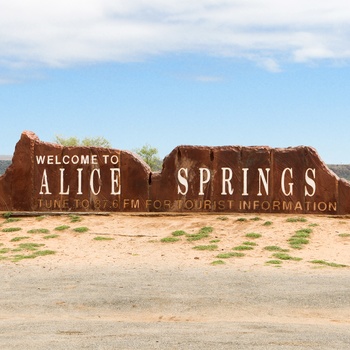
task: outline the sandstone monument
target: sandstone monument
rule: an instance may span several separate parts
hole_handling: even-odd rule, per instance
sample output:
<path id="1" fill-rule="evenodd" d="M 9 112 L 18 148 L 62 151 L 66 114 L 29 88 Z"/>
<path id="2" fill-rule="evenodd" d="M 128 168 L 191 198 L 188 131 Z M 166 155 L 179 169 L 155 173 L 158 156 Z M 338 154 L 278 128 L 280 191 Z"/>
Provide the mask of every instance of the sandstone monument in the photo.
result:
<path id="1" fill-rule="evenodd" d="M 350 214 L 350 183 L 340 178 L 328 169 L 313 148 L 303 146 L 292 148 L 248 147 L 234 146 L 211 147 L 195 146 L 178 146 L 165 158 L 161 172 L 152 172 L 147 164 L 134 153 L 122 150 L 91 147 L 65 147 L 55 144 L 43 142 L 32 132 L 24 131 L 16 146 L 12 163 L 4 175 L 0 177 L 0 211 L 53 211 L 76 212 L 88 211 L 95 212 L 107 211 L 124 212 L 206 212 L 297 213 Z"/>

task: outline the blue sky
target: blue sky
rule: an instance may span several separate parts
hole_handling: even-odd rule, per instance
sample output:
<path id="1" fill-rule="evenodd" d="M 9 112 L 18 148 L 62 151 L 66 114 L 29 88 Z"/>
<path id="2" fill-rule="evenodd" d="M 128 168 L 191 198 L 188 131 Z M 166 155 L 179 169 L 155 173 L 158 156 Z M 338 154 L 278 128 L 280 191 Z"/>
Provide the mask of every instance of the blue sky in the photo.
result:
<path id="1" fill-rule="evenodd" d="M 176 145 L 267 145 L 273 147 L 284 147 L 306 145 L 315 147 L 326 163 L 350 164 L 350 66 L 350 3 L 345 1 L 311 1 L 244 0 L 167 0 L 132 0 L 127 2 L 115 0 L 66 1 L 13 0 L 7 1 L 0 0 L 0 106 L 1 122 L 0 154 L 12 154 L 22 131 L 31 129 L 44 141 L 52 141 L 55 135 L 85 137 L 105 136 L 114 148 L 131 150 L 149 144 L 158 148 L 161 157 L 166 156 Z"/>

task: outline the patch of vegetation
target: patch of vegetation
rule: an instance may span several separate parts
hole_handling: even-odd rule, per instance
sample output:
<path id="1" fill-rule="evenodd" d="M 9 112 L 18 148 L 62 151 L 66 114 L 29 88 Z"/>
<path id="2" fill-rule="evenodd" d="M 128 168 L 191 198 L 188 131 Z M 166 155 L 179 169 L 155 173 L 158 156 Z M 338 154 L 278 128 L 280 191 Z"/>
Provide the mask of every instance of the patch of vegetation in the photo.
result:
<path id="1" fill-rule="evenodd" d="M 41 221 L 45 219 L 47 216 L 43 215 L 41 216 L 36 217 L 37 222 L 38 221 Z"/>
<path id="2" fill-rule="evenodd" d="M 193 247 L 193 249 L 200 250 L 207 250 L 212 251 L 217 249 L 218 247 L 217 245 L 213 244 L 209 245 L 201 245 Z"/>
<path id="3" fill-rule="evenodd" d="M 59 237 L 59 235 L 57 234 L 53 234 L 49 235 L 43 236 L 43 239 L 53 239 Z"/>
<path id="4" fill-rule="evenodd" d="M 71 222 L 74 223 L 82 221 L 82 218 L 80 216 L 71 214 L 72 215 L 69 215 Z"/>
<path id="5" fill-rule="evenodd" d="M 290 255 L 285 253 L 279 252 L 281 253 L 277 253 L 273 254 L 273 257 L 277 258 L 275 259 L 285 260 L 289 260 L 298 261 L 302 260 L 302 258 L 290 256 Z"/>
<path id="6" fill-rule="evenodd" d="M 162 238 L 160 241 L 163 243 L 171 243 L 179 241 L 181 239 L 174 237 L 164 237 L 166 238 Z"/>
<path id="7" fill-rule="evenodd" d="M 16 218 L 10 217 L 6 219 L 5 223 L 11 223 L 21 221 L 21 219 L 20 218 Z"/>
<path id="8" fill-rule="evenodd" d="M 312 224 L 307 225 L 310 227 L 316 227 L 320 225 L 316 223 L 312 223 Z"/>
<path id="9" fill-rule="evenodd" d="M 2 229 L 2 232 L 14 232 L 22 230 L 22 228 L 16 227 L 9 227 L 11 228 L 6 228 Z"/>
<path id="10" fill-rule="evenodd" d="M 284 249 L 278 246 L 268 246 L 264 247 L 265 250 L 270 251 L 284 252 L 288 252 L 289 251 L 288 249 Z"/>
<path id="11" fill-rule="evenodd" d="M 220 239 L 214 239 L 210 241 L 208 242 L 210 243 L 219 243 L 220 241 Z"/>
<path id="12" fill-rule="evenodd" d="M 19 245 L 19 249 L 24 250 L 28 250 L 33 251 L 38 249 L 39 247 L 44 246 L 44 244 L 32 243 L 22 243 L 20 244 Z"/>
<path id="13" fill-rule="evenodd" d="M 115 239 L 111 237 L 97 236 L 93 238 L 94 240 L 99 241 L 106 241 L 113 240 Z"/>
<path id="14" fill-rule="evenodd" d="M 190 241 L 194 241 L 201 240 L 201 239 L 209 237 L 209 235 L 213 230 L 213 228 L 211 227 L 204 227 L 200 229 L 198 233 L 192 234 L 188 234 L 187 236 L 187 240 Z"/>
<path id="15" fill-rule="evenodd" d="M 15 237 L 10 240 L 10 242 L 16 242 L 26 239 L 31 238 L 28 236 L 22 236 L 18 237 Z"/>
<path id="16" fill-rule="evenodd" d="M 0 254 L 6 254 L 12 249 L 8 248 L 1 248 L 0 250 Z"/>
<path id="17" fill-rule="evenodd" d="M 258 244 L 254 242 L 246 241 L 242 243 L 243 245 L 250 246 L 257 246 Z"/>
<path id="18" fill-rule="evenodd" d="M 307 219 L 303 217 L 293 217 L 295 218 L 290 217 L 292 218 L 287 218 L 286 221 L 289 222 L 294 222 L 292 223 L 299 222 L 307 222 Z"/>
<path id="19" fill-rule="evenodd" d="M 350 237 L 350 233 L 342 233 L 338 235 L 339 237 L 346 238 Z"/>
<path id="20" fill-rule="evenodd" d="M 274 223 L 270 221 L 266 221 L 263 225 L 264 226 L 270 226 Z"/>
<path id="21" fill-rule="evenodd" d="M 53 230 L 60 231 L 66 230 L 70 228 L 70 226 L 66 225 L 62 225 L 57 227 Z"/>
<path id="22" fill-rule="evenodd" d="M 7 219 L 11 217 L 13 213 L 11 212 L 5 212 L 4 214 L 3 212 L 3 216 L 6 220 Z"/>
<path id="23" fill-rule="evenodd" d="M 245 245 L 239 245 L 241 246 L 237 246 L 231 249 L 239 251 L 249 250 L 251 250 L 255 249 L 251 246 Z"/>
<path id="24" fill-rule="evenodd" d="M 218 265 L 222 265 L 226 263 L 222 260 L 216 260 L 212 262 L 211 265 L 215 265 L 213 266 Z"/>
<path id="25" fill-rule="evenodd" d="M 282 263 L 282 261 L 280 260 L 270 260 L 266 261 L 266 264 L 277 265 L 281 265 Z"/>
<path id="26" fill-rule="evenodd" d="M 256 239 L 261 237 L 262 236 L 261 234 L 252 232 L 253 233 L 248 233 L 244 236 L 247 238 L 251 238 Z"/>
<path id="27" fill-rule="evenodd" d="M 249 220 L 254 221 L 259 221 L 263 219 L 259 217 L 258 217 L 254 217 Z"/>
<path id="28" fill-rule="evenodd" d="M 227 216 L 221 216 L 217 217 L 217 220 L 225 221 L 229 219 Z"/>
<path id="29" fill-rule="evenodd" d="M 172 236 L 176 236 L 175 237 L 186 235 L 186 232 L 182 230 L 177 230 L 173 232 L 172 231 Z"/>
<path id="30" fill-rule="evenodd" d="M 295 232 L 295 233 L 288 241 L 290 245 L 293 249 L 302 249 L 302 246 L 308 244 L 309 242 L 309 238 L 312 231 L 312 229 L 308 228 L 304 229 L 302 229 Z"/>
<path id="31" fill-rule="evenodd" d="M 86 232 L 90 229 L 87 227 L 76 227 L 78 228 L 74 228 L 73 231 L 76 232 L 81 233 Z"/>
<path id="32" fill-rule="evenodd" d="M 239 218 L 235 221 L 242 222 L 244 222 L 248 220 L 245 218 Z"/>
<path id="33" fill-rule="evenodd" d="M 244 253 L 234 252 L 228 252 L 226 253 L 221 253 L 216 256 L 219 259 L 226 259 L 234 257 L 242 257 L 246 255 Z"/>
<path id="34" fill-rule="evenodd" d="M 311 261 L 310 262 L 310 263 L 317 264 L 325 266 L 336 267 L 336 268 L 341 267 L 347 267 L 347 265 L 334 263 L 325 261 L 326 260 L 313 260 Z"/>
<path id="35" fill-rule="evenodd" d="M 52 255 L 56 253 L 55 251 L 49 250 L 43 250 L 41 251 L 37 251 L 29 255 L 15 255 L 12 259 L 13 262 L 17 262 L 26 259 L 32 259 L 36 258 L 40 256 Z"/>
<path id="36" fill-rule="evenodd" d="M 41 234 L 45 234 L 51 232 L 47 229 L 42 228 L 40 229 L 32 229 L 27 231 L 27 232 L 32 234 L 36 234 L 40 233 Z"/>

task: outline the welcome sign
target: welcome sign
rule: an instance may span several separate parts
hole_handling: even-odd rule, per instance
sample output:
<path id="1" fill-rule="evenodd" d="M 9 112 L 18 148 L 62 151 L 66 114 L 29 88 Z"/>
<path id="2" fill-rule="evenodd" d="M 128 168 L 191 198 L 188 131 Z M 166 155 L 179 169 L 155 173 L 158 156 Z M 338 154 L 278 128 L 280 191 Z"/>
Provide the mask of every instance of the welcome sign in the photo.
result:
<path id="1" fill-rule="evenodd" d="M 15 150 L 12 164 L 0 179 L 0 211 L 92 211 L 139 212 L 218 212 L 295 213 L 350 214 L 350 183 L 337 177 L 321 160 L 314 148 L 304 147 L 277 149 L 266 147 L 242 147 L 238 146 L 210 147 L 178 146 L 164 159 L 162 172 L 152 172 L 147 164 L 132 152 L 112 149 L 89 147 L 65 147 L 55 144 L 41 142 L 33 132 L 23 132 Z"/>

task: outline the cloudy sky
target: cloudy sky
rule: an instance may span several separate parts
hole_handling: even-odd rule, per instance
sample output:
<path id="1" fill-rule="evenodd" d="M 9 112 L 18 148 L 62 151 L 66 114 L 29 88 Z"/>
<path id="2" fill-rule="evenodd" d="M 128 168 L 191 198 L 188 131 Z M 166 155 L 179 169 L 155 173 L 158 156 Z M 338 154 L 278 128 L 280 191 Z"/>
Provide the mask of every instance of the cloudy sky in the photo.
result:
<path id="1" fill-rule="evenodd" d="M 56 135 L 84 137 L 105 136 L 116 149 L 133 149 L 148 144 L 157 147 L 162 158 L 179 144 L 206 145 L 268 145 L 272 147 L 285 147 L 301 145 L 314 146 L 326 163 L 350 163 L 350 2 L 337 0 L 280 1 L 276 0 L 69 0 L 52 1 L 26 0 L 0 0 L 0 106 L 1 122 L 0 154 L 12 154 L 23 129 L 33 131 L 44 141 L 52 141 Z"/>

